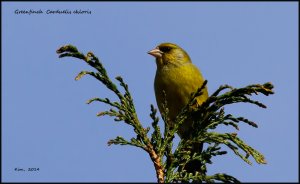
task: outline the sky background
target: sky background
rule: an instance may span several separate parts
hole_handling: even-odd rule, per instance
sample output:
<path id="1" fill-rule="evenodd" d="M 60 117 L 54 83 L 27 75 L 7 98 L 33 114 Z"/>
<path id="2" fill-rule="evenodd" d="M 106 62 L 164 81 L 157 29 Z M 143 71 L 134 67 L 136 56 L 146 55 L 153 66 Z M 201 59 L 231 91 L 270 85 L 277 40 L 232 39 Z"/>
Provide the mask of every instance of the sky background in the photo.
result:
<path id="1" fill-rule="evenodd" d="M 120 122 L 114 122 L 112 117 L 96 117 L 97 112 L 107 110 L 108 106 L 99 103 L 85 104 L 86 100 L 95 97 L 105 97 L 116 99 L 114 95 L 95 79 L 90 77 L 85 77 L 78 82 L 73 79 L 82 70 L 93 70 L 81 60 L 69 58 L 59 59 L 56 51 L 61 45 L 72 44 L 84 53 L 91 51 L 101 59 L 111 78 L 121 75 L 128 85 L 134 99 L 139 118 L 145 127 L 150 125 L 150 104 L 156 105 L 153 87 L 156 66 L 153 57 L 146 52 L 163 42 L 172 42 L 178 44 L 188 52 L 194 64 L 199 67 L 207 80 L 209 93 L 213 93 L 220 85 L 227 84 L 236 87 L 243 87 L 250 84 L 272 82 L 275 87 L 275 94 L 268 97 L 261 95 L 252 97 L 268 105 L 266 110 L 250 104 L 241 104 L 231 105 L 225 108 L 226 112 L 245 117 L 258 123 L 258 129 L 241 124 L 238 135 L 249 144 L 265 155 L 268 165 L 258 165 L 252 158 L 253 166 L 248 165 L 230 151 L 227 155 L 213 159 L 214 164 L 209 166 L 209 174 L 223 172 L 232 175 L 245 182 L 297 182 L 299 177 L 299 143 L 298 64 L 299 50 L 298 35 L 298 2 L 263 3 L 255 2 L 134 2 L 74 2 L 70 3 L 54 2 L 2 2 L 2 161 L 2 181 L 7 182 L 138 182 L 156 182 L 156 177 L 153 165 L 147 153 L 135 147 L 123 146 L 107 146 L 107 141 L 119 135 L 129 139 L 134 135 L 132 128 Z M 75 15 L 57 14 L 48 16 L 45 12 L 49 10 L 89 10 L 93 14 Z M 15 14 L 16 9 L 23 10 L 42 10 L 45 14 Z M 14 171 L 16 169 L 40 168 L 35 172 Z M 221 127 L 219 131 L 237 131 Z"/>

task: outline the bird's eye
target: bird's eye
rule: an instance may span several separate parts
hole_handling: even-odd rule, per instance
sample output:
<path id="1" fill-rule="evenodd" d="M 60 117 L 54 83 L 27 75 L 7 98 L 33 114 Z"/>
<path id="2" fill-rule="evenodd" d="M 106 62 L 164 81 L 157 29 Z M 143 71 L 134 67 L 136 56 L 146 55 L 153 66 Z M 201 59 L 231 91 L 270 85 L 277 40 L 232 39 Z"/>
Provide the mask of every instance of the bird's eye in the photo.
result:
<path id="1" fill-rule="evenodd" d="M 159 48 L 161 51 L 165 53 L 165 52 L 169 52 L 171 49 L 171 47 L 163 47 Z"/>

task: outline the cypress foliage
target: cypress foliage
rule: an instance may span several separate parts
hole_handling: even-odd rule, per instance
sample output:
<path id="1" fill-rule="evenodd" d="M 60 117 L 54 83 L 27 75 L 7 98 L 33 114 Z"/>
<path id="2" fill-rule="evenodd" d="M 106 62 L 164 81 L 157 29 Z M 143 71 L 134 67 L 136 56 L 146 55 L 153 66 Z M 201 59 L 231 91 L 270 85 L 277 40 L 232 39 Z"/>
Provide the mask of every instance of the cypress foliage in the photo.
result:
<path id="1" fill-rule="evenodd" d="M 95 78 L 115 94 L 119 100 L 114 102 L 107 98 L 93 98 L 87 101 L 87 105 L 93 102 L 100 102 L 108 104 L 111 108 L 105 111 L 98 113 L 97 116 L 102 116 L 106 115 L 114 117 L 114 121 L 122 121 L 131 126 L 136 134 L 129 141 L 120 136 L 108 141 L 108 145 L 128 145 L 137 147 L 142 149 L 148 153 L 154 165 L 158 182 L 162 183 L 167 182 L 231 182 L 235 183 L 240 181 L 234 177 L 224 173 L 217 173 L 211 176 L 207 175 L 207 164 L 212 164 L 212 158 L 216 156 L 227 154 L 227 151 L 222 151 L 222 145 L 228 147 L 236 155 L 249 164 L 253 164 L 250 160 L 251 156 L 258 164 L 267 164 L 263 155 L 240 139 L 236 133 L 219 133 L 213 130 L 220 125 L 230 126 L 239 131 L 239 124 L 244 123 L 256 128 L 257 124 L 243 117 L 238 117 L 231 114 L 226 114 L 224 108 L 225 105 L 236 103 L 250 103 L 262 108 L 266 108 L 266 106 L 260 102 L 252 100 L 250 96 L 254 94 L 262 94 L 266 96 L 273 94 L 273 85 L 270 83 L 249 85 L 242 88 L 234 88 L 228 85 L 221 85 L 201 106 L 194 108 L 195 98 L 201 95 L 207 81 L 194 93 L 191 96 L 189 103 L 185 106 L 177 117 L 172 128 L 168 126 L 167 120 L 168 109 L 165 107 L 162 117 L 165 126 L 163 130 L 158 126 L 159 119 L 157 111 L 152 104 L 150 107 L 150 116 L 152 123 L 150 123 L 153 130 L 151 136 L 149 132 L 151 128 L 142 126 L 135 109 L 134 102 L 127 85 L 120 76 L 115 77 L 119 84 L 116 84 L 111 80 L 102 64 L 96 56 L 91 52 L 85 55 L 79 52 L 75 46 L 67 45 L 58 49 L 59 58 L 68 57 L 74 57 L 82 60 L 96 70 L 96 72 L 86 71 L 81 71 L 74 80 L 78 80 L 84 76 L 89 75 Z M 181 140 L 174 151 L 173 144 L 174 136 L 178 129 L 179 125 L 185 121 L 190 115 L 194 120 L 193 126 L 195 131 L 190 133 L 192 138 L 188 140 Z M 196 160 L 201 162 L 201 172 L 189 173 L 184 169 L 186 164 Z M 196 142 L 209 145 L 200 153 L 190 154 L 190 147 Z M 168 103 L 165 99 L 164 106 Z"/>

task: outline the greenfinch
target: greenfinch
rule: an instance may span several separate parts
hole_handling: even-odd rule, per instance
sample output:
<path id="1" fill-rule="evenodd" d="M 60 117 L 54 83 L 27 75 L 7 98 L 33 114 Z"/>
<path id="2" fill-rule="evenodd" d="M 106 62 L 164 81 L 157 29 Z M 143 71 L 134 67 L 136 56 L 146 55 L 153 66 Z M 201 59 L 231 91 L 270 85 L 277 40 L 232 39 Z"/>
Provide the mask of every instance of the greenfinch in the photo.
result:
<path id="1" fill-rule="evenodd" d="M 200 88 L 204 81 L 204 79 L 200 71 L 192 62 L 187 52 L 177 45 L 172 43 L 162 43 L 152 50 L 147 53 L 154 56 L 156 60 L 157 69 L 154 84 L 155 94 L 158 107 L 161 113 L 163 112 L 163 104 L 165 99 L 167 102 L 169 125 L 171 128 L 177 115 L 181 112 L 182 108 L 189 102 L 192 93 L 196 92 L 197 89 Z M 189 117 L 185 122 L 184 121 L 178 129 L 178 134 L 181 139 L 190 139 L 190 135 L 193 130 L 192 123 L 193 125 L 193 118 Z M 202 94 L 196 98 L 196 105 L 201 105 L 208 97 L 208 92 L 206 86 Z M 199 171 L 200 167 L 199 163 L 193 163 L 185 169 L 189 172 L 195 172 L 195 170 Z M 196 144 L 192 146 L 194 152 L 201 152 L 203 144 Z"/>
<path id="2" fill-rule="evenodd" d="M 197 67 L 192 63 L 190 58 L 186 51 L 177 45 L 170 43 L 163 43 L 147 53 L 156 58 L 156 63 L 157 67 L 154 85 L 156 99 L 159 110 L 162 112 L 164 99 L 166 98 L 167 103 L 167 107 L 169 110 L 168 117 L 170 121 L 171 128 L 176 117 L 181 111 L 184 106 L 189 102 L 192 93 L 196 92 L 196 90 L 204 83 L 204 79 L 201 73 Z M 183 123 L 181 127 L 179 127 L 178 133 L 181 138 L 187 138 L 190 134 L 192 123 L 190 118 L 187 121 Z M 208 93 L 207 88 L 205 88 L 202 95 L 196 98 L 197 105 L 201 105 L 208 97 Z M 164 96 L 165 91 L 165 97 Z"/>

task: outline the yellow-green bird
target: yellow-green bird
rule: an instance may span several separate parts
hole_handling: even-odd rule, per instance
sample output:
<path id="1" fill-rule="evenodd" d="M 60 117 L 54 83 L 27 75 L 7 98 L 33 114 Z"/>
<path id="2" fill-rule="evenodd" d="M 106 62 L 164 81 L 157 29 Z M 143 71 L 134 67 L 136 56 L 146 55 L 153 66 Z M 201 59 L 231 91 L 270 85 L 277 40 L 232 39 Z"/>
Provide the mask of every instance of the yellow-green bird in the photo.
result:
<path id="1" fill-rule="evenodd" d="M 168 117 L 170 121 L 170 127 L 174 121 L 176 117 L 181 111 L 184 106 L 188 103 L 192 93 L 196 92 L 197 89 L 200 88 L 204 81 L 204 79 L 200 71 L 192 62 L 187 52 L 177 45 L 172 43 L 163 43 L 147 53 L 156 58 L 156 63 L 157 67 L 154 85 L 156 100 L 159 109 L 162 113 L 163 107 L 164 97 L 167 101 L 167 107 L 169 110 Z M 183 139 L 188 139 L 191 134 L 191 131 L 193 131 L 192 124 L 192 118 L 189 118 L 180 126 L 178 132 L 179 136 Z M 202 95 L 197 98 L 197 105 L 201 105 L 208 97 L 208 93 L 207 88 L 205 88 Z M 202 151 L 202 144 L 194 146 L 194 151 Z M 165 98 L 164 96 L 165 91 Z"/>

